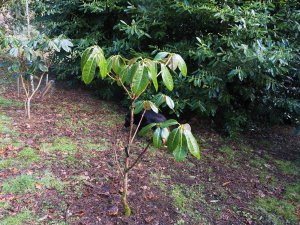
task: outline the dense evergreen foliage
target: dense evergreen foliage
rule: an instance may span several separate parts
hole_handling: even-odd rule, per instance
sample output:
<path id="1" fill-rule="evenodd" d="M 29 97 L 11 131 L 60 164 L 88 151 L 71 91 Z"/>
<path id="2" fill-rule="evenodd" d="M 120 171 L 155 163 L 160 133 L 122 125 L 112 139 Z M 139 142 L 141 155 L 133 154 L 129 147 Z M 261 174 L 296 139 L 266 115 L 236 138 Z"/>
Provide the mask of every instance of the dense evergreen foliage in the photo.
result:
<path id="1" fill-rule="evenodd" d="M 250 124 L 265 123 L 298 123 L 300 112 L 300 40 L 300 4 L 296 1 L 249 1 L 171 0 L 162 1 L 142 0 L 134 0 L 129 2 L 125 0 L 96 0 L 90 1 L 74 0 L 58 1 L 41 0 L 32 3 L 31 8 L 35 10 L 36 22 L 37 26 L 52 36 L 63 33 L 74 41 L 75 47 L 73 56 L 62 62 L 61 56 L 57 55 L 55 67 L 58 75 L 64 78 L 71 75 L 71 79 L 80 78 L 79 62 L 81 53 L 86 47 L 97 44 L 103 47 L 108 56 L 114 54 L 121 54 L 126 57 L 144 56 L 148 57 L 159 51 L 163 51 L 180 53 L 188 64 L 188 76 L 176 78 L 176 89 L 173 93 L 163 90 L 177 101 L 176 114 L 192 111 L 200 115 L 214 118 L 215 124 L 232 134 Z M 108 85 L 101 94 L 105 96 L 111 96 L 112 92 Z"/>

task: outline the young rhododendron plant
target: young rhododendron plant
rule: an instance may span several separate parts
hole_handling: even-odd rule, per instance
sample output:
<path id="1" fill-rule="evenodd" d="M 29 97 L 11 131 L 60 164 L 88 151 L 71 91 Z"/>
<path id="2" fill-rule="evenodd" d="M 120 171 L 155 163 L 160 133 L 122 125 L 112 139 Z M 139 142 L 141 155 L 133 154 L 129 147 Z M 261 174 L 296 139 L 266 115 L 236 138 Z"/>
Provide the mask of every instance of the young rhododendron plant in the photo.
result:
<path id="1" fill-rule="evenodd" d="M 100 71 L 100 75 L 102 79 L 107 78 L 115 82 L 124 89 L 131 101 L 130 112 L 130 124 L 128 134 L 128 140 L 124 152 L 125 156 L 124 169 L 122 173 L 123 177 L 123 202 L 126 217 L 130 215 L 131 211 L 127 201 L 128 183 L 128 173 L 139 161 L 147 151 L 151 143 L 150 141 L 141 151 L 137 158 L 133 160 L 130 150 L 135 138 L 137 134 L 144 135 L 152 133 L 153 144 L 156 148 L 160 148 L 164 142 L 169 151 L 175 158 L 178 162 L 184 160 L 189 152 L 198 159 L 200 159 L 200 151 L 197 141 L 193 135 L 189 124 L 180 124 L 174 119 L 167 120 L 160 123 L 151 123 L 139 130 L 143 117 L 147 110 L 152 110 L 158 114 L 160 104 L 164 102 L 172 109 L 174 108 L 174 101 L 168 96 L 160 94 L 158 101 L 153 102 L 149 100 L 139 100 L 140 97 L 152 84 L 157 92 L 159 88 L 159 78 L 168 90 L 172 91 L 174 87 L 172 75 L 180 72 L 183 76 L 187 76 L 187 67 L 182 57 L 177 54 L 166 52 L 161 52 L 156 55 L 154 59 L 138 57 L 129 60 L 119 55 L 114 55 L 106 59 L 103 50 L 98 46 L 93 46 L 88 48 L 83 52 L 81 61 L 82 79 L 87 85 L 94 79 L 97 67 Z M 135 113 L 141 113 L 142 115 L 136 128 L 133 127 Z M 171 126 L 173 129 L 170 131 Z"/>

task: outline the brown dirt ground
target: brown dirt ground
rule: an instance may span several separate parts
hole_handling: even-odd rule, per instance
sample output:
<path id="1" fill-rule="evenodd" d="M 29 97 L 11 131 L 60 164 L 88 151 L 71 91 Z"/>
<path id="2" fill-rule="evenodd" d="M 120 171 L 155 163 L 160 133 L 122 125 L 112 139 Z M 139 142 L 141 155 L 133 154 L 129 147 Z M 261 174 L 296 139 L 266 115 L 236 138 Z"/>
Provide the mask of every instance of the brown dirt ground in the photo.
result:
<path id="1" fill-rule="evenodd" d="M 0 193 L 0 200 L 8 202 L 14 206 L 8 211 L 0 212 L 0 218 L 9 215 L 14 215 L 26 207 L 39 219 L 33 224 L 59 224 L 52 221 L 64 222 L 68 224 L 174 224 L 182 219 L 188 224 L 265 224 L 255 219 L 259 217 L 259 212 L 252 208 L 252 202 L 257 197 L 272 196 L 281 197 L 284 190 L 284 183 L 299 181 L 299 176 L 288 175 L 283 176 L 271 162 L 269 172 L 279 180 L 275 187 L 271 187 L 268 182 L 263 182 L 258 178 L 259 168 L 252 167 L 249 163 L 249 159 L 268 155 L 276 159 L 299 159 L 299 151 L 300 141 L 299 137 L 290 135 L 290 127 L 275 127 L 259 132 L 248 133 L 237 141 L 224 139 L 201 122 L 194 121 L 191 127 L 195 130 L 200 141 L 202 159 L 198 161 L 190 157 L 184 162 L 178 163 L 162 149 L 158 151 L 151 150 L 132 172 L 130 176 L 130 186 L 129 201 L 134 214 L 129 218 L 122 217 L 121 190 L 120 178 L 114 155 L 115 150 L 121 162 L 123 153 L 122 148 L 126 139 L 126 131 L 123 127 L 124 110 L 113 103 L 102 101 L 92 97 L 90 93 L 80 90 L 66 90 L 58 88 L 51 97 L 43 99 L 34 99 L 32 109 L 32 117 L 30 121 L 24 118 L 24 112 L 22 108 L 0 108 L 1 112 L 4 112 L 13 119 L 13 129 L 20 134 L 19 138 L 28 146 L 37 150 L 42 158 L 25 169 L 11 168 L 0 171 L 0 185 L 7 177 L 13 177 L 20 174 L 41 173 L 46 169 L 52 173 L 66 184 L 66 188 L 61 192 L 54 189 L 43 188 L 39 191 L 22 195 L 6 194 Z M 54 156 L 43 151 L 41 146 L 45 143 L 51 143 L 58 137 L 67 137 L 77 144 L 78 149 L 72 163 L 65 163 L 66 156 L 59 152 Z M 188 206 L 196 215 L 180 210 L 174 203 L 174 199 L 171 194 L 176 185 L 182 187 L 203 188 L 201 194 L 190 195 L 186 193 L 187 198 L 193 198 L 192 206 Z M 7 145 L 0 153 L 3 159 L 15 156 L 23 147 L 14 147 Z M 104 143 L 106 149 L 102 151 L 87 149 L 84 144 L 86 139 L 95 144 Z M 5 98 L 18 100 L 14 88 L 8 88 L 3 95 Z M 218 149 L 228 145 L 233 151 L 233 158 Z M 144 140 L 139 138 L 133 153 L 138 153 L 138 146 L 143 145 Z M 240 146 L 248 146 L 249 152 Z M 51 203 L 45 210 L 45 202 Z M 198 215 L 203 219 L 194 219 Z M 79 176 L 83 179 L 73 179 Z"/>

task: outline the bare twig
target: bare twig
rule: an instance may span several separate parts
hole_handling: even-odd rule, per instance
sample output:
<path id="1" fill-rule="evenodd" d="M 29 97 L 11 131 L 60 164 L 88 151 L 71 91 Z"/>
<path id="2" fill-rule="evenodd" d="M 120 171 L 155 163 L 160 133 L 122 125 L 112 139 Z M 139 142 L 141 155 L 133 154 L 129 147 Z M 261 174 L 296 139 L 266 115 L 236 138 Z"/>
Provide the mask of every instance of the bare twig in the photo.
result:
<path id="1" fill-rule="evenodd" d="M 127 172 L 131 170 L 140 160 L 146 152 L 148 149 L 151 143 L 150 141 L 147 145 L 139 155 L 136 160 L 132 163 L 132 165 L 127 168 L 126 171 Z"/>

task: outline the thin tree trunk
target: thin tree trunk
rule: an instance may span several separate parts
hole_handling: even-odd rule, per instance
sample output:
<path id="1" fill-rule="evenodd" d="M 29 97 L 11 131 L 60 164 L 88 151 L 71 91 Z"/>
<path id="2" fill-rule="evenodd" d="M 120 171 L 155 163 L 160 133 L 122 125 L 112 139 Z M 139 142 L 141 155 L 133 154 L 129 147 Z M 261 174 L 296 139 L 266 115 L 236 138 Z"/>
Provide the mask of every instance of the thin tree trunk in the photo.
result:
<path id="1" fill-rule="evenodd" d="M 33 75 L 30 75 L 30 80 L 31 92 L 33 93 L 35 90 L 34 82 Z"/>
<path id="2" fill-rule="evenodd" d="M 17 92 L 19 98 L 20 96 L 20 76 L 18 76 L 17 81 Z"/>
<path id="3" fill-rule="evenodd" d="M 28 1 L 30 0 L 26 0 L 25 2 L 26 6 L 26 10 L 27 24 L 27 34 L 29 38 L 30 36 L 30 23 L 29 8 L 29 2 Z"/>
<path id="4" fill-rule="evenodd" d="M 128 203 L 127 199 L 128 187 L 128 175 L 129 169 L 128 171 L 129 165 L 131 143 L 133 130 L 134 111 L 134 99 L 132 99 L 131 106 L 130 126 L 130 130 L 128 138 L 128 144 L 126 148 L 125 149 L 125 166 L 124 170 L 123 187 L 123 194 L 122 198 L 124 207 L 124 213 L 127 217 L 131 215 L 131 210 Z"/>

